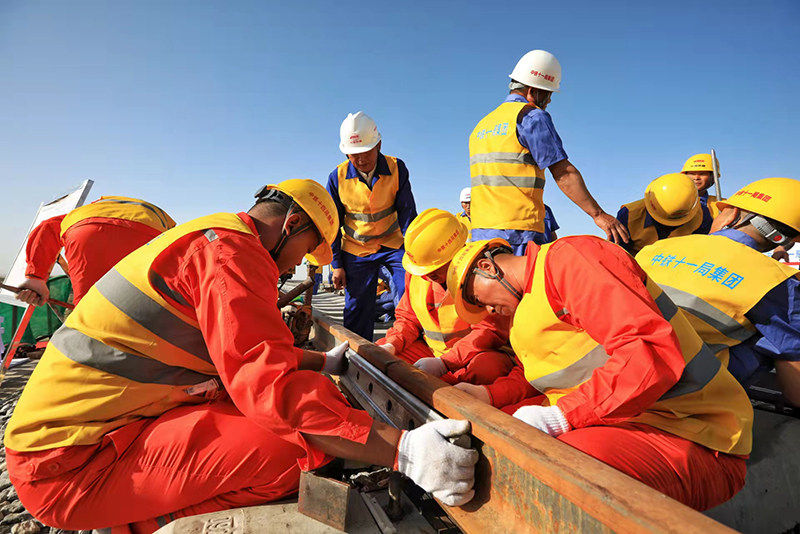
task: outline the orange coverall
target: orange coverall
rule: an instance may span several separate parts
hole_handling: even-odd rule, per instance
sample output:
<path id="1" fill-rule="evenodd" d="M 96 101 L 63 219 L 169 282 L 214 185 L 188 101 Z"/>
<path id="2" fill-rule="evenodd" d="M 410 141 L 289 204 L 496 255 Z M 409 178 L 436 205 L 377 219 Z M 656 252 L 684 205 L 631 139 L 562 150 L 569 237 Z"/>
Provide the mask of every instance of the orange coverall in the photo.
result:
<path id="1" fill-rule="evenodd" d="M 31 452 L 17 452 L 6 448 L 9 475 L 22 501 L 33 515 L 44 522 L 75 530 L 115 526 L 114 532 L 152 532 L 175 518 L 274 501 L 297 492 L 301 469 L 314 469 L 328 463 L 332 458 L 308 443 L 303 434 L 336 436 L 359 443 L 366 443 L 373 421 L 367 413 L 350 407 L 333 382 L 318 372 L 297 370 L 303 351 L 293 346 L 293 338 L 276 306 L 279 270 L 257 237 L 217 227 L 217 239 L 210 242 L 201 232 L 190 233 L 169 246 L 151 266 L 166 281 L 167 286 L 185 299 L 185 305 L 159 290 L 163 297 L 189 317 L 196 318 L 227 395 L 204 404 L 180 406 L 154 418 L 143 418 L 106 434 L 100 443 Z M 258 234 L 250 217 L 242 212 L 238 215 Z"/>
<path id="2" fill-rule="evenodd" d="M 121 219 L 102 217 L 90 217 L 73 224 L 61 237 L 61 224 L 66 214 L 42 221 L 31 233 L 26 246 L 26 256 L 27 264 L 25 276 L 29 278 L 47 279 L 62 247 L 69 270 L 69 276 L 73 289 L 73 301 L 76 305 L 93 284 L 98 280 L 120 260 L 161 233 L 157 230 L 143 223 Z"/>
<path id="3" fill-rule="evenodd" d="M 449 370 L 441 379 L 449 383 L 466 382 L 474 384 L 490 384 L 500 377 L 506 376 L 514 365 L 514 358 L 497 350 L 508 343 L 508 321 L 504 318 L 495 316 L 471 326 L 471 331 L 456 342 L 441 358 Z M 412 364 L 422 358 L 435 356 L 422 337 L 423 328 L 412 307 L 408 290 L 406 290 L 395 310 L 396 320 L 384 337 L 375 343 L 389 342 L 394 346 L 397 357 Z M 432 283 L 432 295 L 428 293 L 428 309 L 435 309 L 444 300 L 448 290 L 436 283 Z M 409 287 L 411 275 L 406 272 L 405 287 Z"/>
<path id="4" fill-rule="evenodd" d="M 679 375 L 686 364 L 678 345 L 657 332 L 664 322 L 645 286 L 646 274 L 630 255 L 620 247 L 599 246 L 596 239 L 587 236 L 577 236 L 553 243 L 548 253 L 545 274 L 545 292 L 552 310 L 570 310 L 559 319 L 576 327 L 591 326 L 592 337 L 603 346 L 610 357 L 603 366 L 595 370 L 591 378 L 556 402 L 573 429 L 556 438 L 696 509 L 704 510 L 725 502 L 743 486 L 746 469 L 744 458 L 715 451 L 693 442 L 648 425 L 628 421 L 652 404 L 675 383 L 674 376 Z M 521 406 L 548 403 L 528 382 L 521 367 L 515 367 L 510 374 L 485 387 L 494 405 L 511 414 Z M 526 251 L 527 260 L 524 286 L 531 287 L 538 246 L 530 242 Z M 672 372 L 659 371 L 670 367 Z"/>

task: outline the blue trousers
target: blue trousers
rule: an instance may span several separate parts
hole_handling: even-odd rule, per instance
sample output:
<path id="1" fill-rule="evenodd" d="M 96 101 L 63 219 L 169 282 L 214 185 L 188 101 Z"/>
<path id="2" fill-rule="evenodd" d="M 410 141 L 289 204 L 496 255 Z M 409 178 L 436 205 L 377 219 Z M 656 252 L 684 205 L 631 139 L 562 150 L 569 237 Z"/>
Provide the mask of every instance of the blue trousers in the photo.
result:
<path id="1" fill-rule="evenodd" d="M 385 266 L 389 270 L 396 289 L 394 296 L 394 305 L 397 305 L 404 292 L 405 286 L 405 271 L 402 266 L 403 248 L 397 250 L 383 247 L 378 252 L 364 257 L 359 257 L 342 251 L 341 256 L 346 278 L 344 319 L 343 326 L 370 341 L 373 341 L 378 273 L 381 266 Z"/>
<path id="2" fill-rule="evenodd" d="M 548 236 L 543 233 L 531 231 L 515 230 L 504 230 L 494 229 L 472 228 L 471 241 L 475 241 L 488 240 L 494 238 L 501 238 L 508 241 L 513 250 L 515 255 L 520 256 L 524 255 L 529 241 L 534 241 L 536 244 L 541 245 L 548 243 Z"/>

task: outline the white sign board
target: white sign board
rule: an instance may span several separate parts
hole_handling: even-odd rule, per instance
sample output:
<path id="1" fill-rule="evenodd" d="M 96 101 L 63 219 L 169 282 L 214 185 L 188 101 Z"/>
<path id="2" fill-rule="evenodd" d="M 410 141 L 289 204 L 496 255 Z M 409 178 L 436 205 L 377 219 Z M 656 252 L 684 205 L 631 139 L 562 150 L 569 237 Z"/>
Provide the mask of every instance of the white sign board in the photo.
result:
<path id="1" fill-rule="evenodd" d="M 26 259 L 26 247 L 30 232 L 43 221 L 52 217 L 65 214 L 82 205 L 83 205 L 93 184 L 93 180 L 87 179 L 79 186 L 69 193 L 46 204 L 41 204 L 34 220 L 27 233 L 24 241 L 12 265 L 4 282 L 6 285 L 17 286 L 25 281 Z M 15 294 L 6 290 L 0 290 L 0 302 L 20 307 L 28 306 L 15 298 Z"/>

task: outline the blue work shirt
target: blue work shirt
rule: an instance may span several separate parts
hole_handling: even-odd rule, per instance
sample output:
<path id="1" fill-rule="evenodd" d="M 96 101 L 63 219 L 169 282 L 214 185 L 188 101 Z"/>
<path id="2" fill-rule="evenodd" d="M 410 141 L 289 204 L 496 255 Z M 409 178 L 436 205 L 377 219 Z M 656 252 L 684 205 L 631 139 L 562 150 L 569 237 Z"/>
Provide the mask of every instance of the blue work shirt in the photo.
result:
<path id="1" fill-rule="evenodd" d="M 516 129 L 517 137 L 521 145 L 529 150 L 537 166 L 542 169 L 548 168 L 552 165 L 569 158 L 563 147 L 561 139 L 556 131 L 551 116 L 545 110 L 534 108 L 527 112 L 517 124 Z M 547 229 L 547 218 L 545 218 L 545 233 L 526 230 L 505 230 L 476 228 L 472 229 L 472 240 L 476 241 L 499 237 L 509 242 L 515 249 L 519 249 L 519 255 L 523 255 L 526 244 L 531 241 L 541 244 L 548 243 L 549 233 Z M 521 95 L 513 93 L 506 97 L 505 102 L 516 102 L 527 103 L 526 99 Z M 548 214 L 552 217 L 552 211 Z"/>
<path id="2" fill-rule="evenodd" d="M 400 229 L 404 235 L 408 226 L 417 215 L 416 207 L 410 184 L 408 171 L 403 161 L 397 158 L 398 177 L 399 185 L 394 204 Z M 340 223 L 344 221 L 345 209 L 338 192 L 338 170 L 334 169 L 330 174 L 328 179 L 327 188 L 333 199 L 338 211 Z M 391 175 L 386 159 L 383 155 L 379 153 L 370 188 L 371 190 L 377 181 L 383 177 L 387 177 Z M 341 255 L 341 225 L 332 246 L 333 258 L 331 265 L 332 269 L 342 268 Z M 345 179 L 361 179 L 361 175 L 350 161 Z"/>
<path id="3" fill-rule="evenodd" d="M 559 226 L 549 206 L 545 204 L 544 232 L 539 232 L 519 230 L 483 229 L 472 229 L 471 234 L 471 241 L 475 241 L 486 240 L 496 238 L 501 238 L 505 240 L 512 246 L 515 255 L 524 255 L 528 242 L 533 241 L 537 244 L 542 245 L 554 241 L 551 238 L 551 233 L 557 230 Z"/>
<path id="4" fill-rule="evenodd" d="M 545 217 L 544 221 L 545 233 L 549 242 L 555 241 L 554 240 L 551 234 L 560 228 L 550 207 L 545 203 Z"/>
<path id="5" fill-rule="evenodd" d="M 645 217 L 643 227 L 647 228 L 654 225 L 659 240 L 667 238 L 676 227 L 667 226 L 657 222 L 645 209 Z M 713 222 L 713 218 L 710 211 L 705 202 L 701 200 L 701 209 L 703 216 L 701 224 L 692 234 L 708 234 Z M 622 206 L 616 216 L 617 220 L 624 225 L 630 235 L 629 218 L 629 211 L 626 206 Z M 633 247 L 635 246 L 633 238 L 627 242 L 623 242 L 619 244 L 630 253 L 635 255 Z"/>
<path id="6" fill-rule="evenodd" d="M 800 280 L 792 276 L 771 290 L 754 306 L 745 315 L 757 329 L 757 334 L 730 349 L 730 358 L 728 369 L 740 383 L 746 385 L 757 377 L 760 371 L 768 371 L 774 366 L 773 359 L 800 361 Z M 733 229 L 724 229 L 713 234 L 723 236 L 754 249 L 758 250 L 756 241 L 744 232 Z"/>

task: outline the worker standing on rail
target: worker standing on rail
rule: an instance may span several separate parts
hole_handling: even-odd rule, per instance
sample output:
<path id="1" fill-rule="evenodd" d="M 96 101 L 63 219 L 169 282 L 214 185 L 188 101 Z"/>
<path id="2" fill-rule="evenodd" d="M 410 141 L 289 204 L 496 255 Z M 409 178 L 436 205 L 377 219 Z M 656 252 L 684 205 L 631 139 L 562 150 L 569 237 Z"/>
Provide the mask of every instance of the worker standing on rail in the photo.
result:
<path id="1" fill-rule="evenodd" d="M 506 353 L 498 350 L 508 343 L 508 326 L 506 321 L 492 319 L 471 325 L 458 318 L 451 295 L 447 292 L 447 269 L 453 256 L 467 241 L 468 231 L 458 218 L 447 211 L 431 208 L 421 213 L 409 226 L 405 236 L 405 254 L 402 262 L 406 272 L 406 292 L 395 311 L 395 323 L 378 343 L 391 353 L 425 371 L 450 383 L 467 382 L 478 384 L 488 384 L 509 373 L 515 361 Z"/>
<path id="2" fill-rule="evenodd" d="M 77 304 L 93 284 L 121 259 L 163 232 L 175 226 L 175 221 L 159 207 L 140 199 L 113 196 L 109 196 L 75 209 L 66 214 L 46 219 L 31 232 L 26 245 L 26 280 L 19 286 L 24 289 L 16 298 L 31 305 L 43 305 L 49 297 L 47 279 L 63 247 L 73 290 L 73 302 Z"/>
<path id="3" fill-rule="evenodd" d="M 507 243 L 499 239 L 470 243 L 455 255 L 448 272 L 448 287 L 461 318 L 470 322 L 481 320 L 489 312 L 513 318 L 509 341 L 523 367 L 487 387 L 460 383 L 456 386 L 513 414 L 517 418 L 549 434 L 695 509 L 704 510 L 726 501 L 745 484 L 745 457 L 751 450 L 753 410 L 745 392 L 694 331 L 683 313 L 624 250 L 594 236 L 573 236 L 542 246 L 530 243 L 525 256 L 515 256 Z"/>
<path id="4" fill-rule="evenodd" d="M 800 235 L 800 181 L 787 178 L 768 178 L 753 182 L 718 204 L 722 212 L 714 219 L 713 234 L 706 236 L 688 236 L 660 241 L 643 249 L 636 257 L 643 269 L 686 314 L 692 325 L 707 344 L 716 350 L 721 361 L 742 384 L 748 385 L 774 368 L 785 396 L 793 405 L 800 406 L 800 277 L 797 270 L 767 257 L 763 253 L 791 242 Z"/>
<path id="5" fill-rule="evenodd" d="M 374 121 L 362 111 L 347 116 L 340 128 L 340 151 L 349 158 L 330 173 L 327 188 L 335 202 L 342 226 L 340 235 L 333 244 L 333 284 L 336 289 L 345 288 L 345 302 L 343 326 L 369 340 L 373 340 L 377 280 L 379 267 L 386 266 L 392 274 L 397 291 L 395 307 L 403 295 L 405 273 L 402 268 L 403 234 L 417 213 L 406 166 L 401 159 L 381 154 L 381 136 Z"/>
<path id="6" fill-rule="evenodd" d="M 470 431 L 468 421 L 442 420 L 402 433 L 349 406 L 332 381 L 318 371 L 341 372 L 347 342 L 326 353 L 297 349 L 276 305 L 278 276 L 299 264 L 305 253 L 317 265 L 327 265 L 339 224 L 335 205 L 323 186 L 310 180 L 288 180 L 259 190 L 256 203 L 247 213 L 217 213 L 179 225 L 126 257 L 94 285 L 52 339 L 23 392 L 7 427 L 5 438 L 7 469 L 24 507 L 47 525 L 73 531 L 131 524 L 133 531 L 151 532 L 175 518 L 277 500 L 298 492 L 300 469 L 314 469 L 330 462 L 333 455 L 396 468 L 449 505 L 459 505 L 471 500 L 476 451 L 455 446 L 446 439 Z"/>
<path id="7" fill-rule="evenodd" d="M 718 216 L 719 210 L 716 206 L 717 201 L 722 200 L 713 195 L 709 195 L 708 191 L 714 184 L 714 167 L 712 161 L 712 155 L 707 153 L 700 153 L 692 156 L 686 160 L 681 172 L 689 177 L 694 183 L 698 191 L 700 202 L 708 207 L 712 217 Z M 719 172 L 719 162 L 717 159 L 716 164 L 717 172 Z"/>
<path id="8" fill-rule="evenodd" d="M 707 234 L 711 227 L 712 217 L 706 205 L 700 202 L 694 183 L 684 174 L 672 173 L 656 178 L 647 186 L 644 198 L 624 205 L 618 211 L 617 218 L 627 229 L 631 240 L 621 246 L 634 255 L 646 246 L 662 239 L 691 234 Z"/>
<path id="9" fill-rule="evenodd" d="M 471 222 L 471 187 L 466 187 L 461 190 L 459 199 L 462 210 L 457 216 L 459 221 L 467 228 L 469 234 L 471 234 L 472 223 Z M 470 238 L 468 234 L 468 239 Z"/>
<path id="10" fill-rule="evenodd" d="M 629 240 L 624 226 L 612 216 L 604 212 L 589 192 L 579 171 L 569 160 L 549 114 L 545 111 L 553 93 L 559 90 L 561 78 L 561 66 L 553 55 L 543 50 L 532 50 L 521 58 L 510 75 L 510 93 L 504 102 L 479 122 L 469 136 L 470 166 L 472 181 L 472 240 L 480 240 L 499 237 L 507 240 L 518 254 L 524 253 L 527 242 L 545 243 L 543 190 L 545 185 L 545 169 L 549 168 L 557 184 L 567 197 L 588 214 L 606 234 L 608 239 L 620 244 Z"/>

